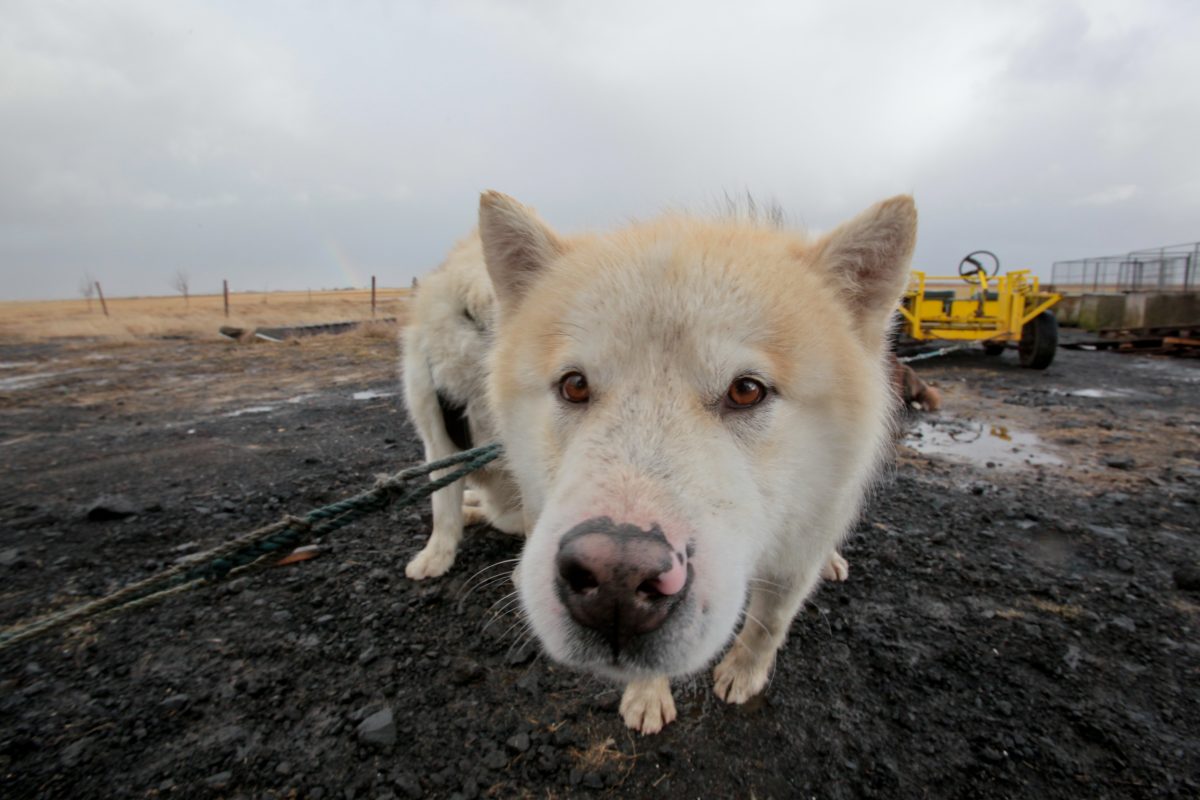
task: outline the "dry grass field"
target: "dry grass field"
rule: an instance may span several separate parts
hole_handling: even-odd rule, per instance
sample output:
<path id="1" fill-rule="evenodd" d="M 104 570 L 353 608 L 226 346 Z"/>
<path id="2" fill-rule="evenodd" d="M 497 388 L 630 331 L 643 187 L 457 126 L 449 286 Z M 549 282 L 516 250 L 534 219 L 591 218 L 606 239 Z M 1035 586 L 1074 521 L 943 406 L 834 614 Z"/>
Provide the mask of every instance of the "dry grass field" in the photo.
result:
<path id="1" fill-rule="evenodd" d="M 0 302 L 0 341 L 34 341 L 81 338 L 115 340 L 128 340 L 181 336 L 189 338 L 217 338 L 220 326 L 227 325 L 248 328 L 267 326 L 297 325 L 371 319 L 370 290 L 345 290 L 341 291 L 301 292 L 239 293 L 230 295 L 230 315 L 225 317 L 222 295 L 195 295 L 185 302 L 182 296 L 107 298 L 108 316 L 103 313 L 99 300 L 68 300 L 25 302 Z M 377 292 L 376 316 L 402 318 L 409 293 L 408 289 L 382 289 Z"/>

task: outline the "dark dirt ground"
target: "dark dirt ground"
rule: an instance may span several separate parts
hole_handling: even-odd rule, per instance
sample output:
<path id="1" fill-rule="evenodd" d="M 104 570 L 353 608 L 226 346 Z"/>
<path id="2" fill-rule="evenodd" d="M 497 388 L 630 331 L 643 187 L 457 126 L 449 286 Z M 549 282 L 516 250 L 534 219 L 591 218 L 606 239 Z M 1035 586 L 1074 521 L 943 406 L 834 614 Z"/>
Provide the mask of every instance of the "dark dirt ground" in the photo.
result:
<path id="1" fill-rule="evenodd" d="M 1200 795 L 1200 612 L 1197 497 L 1200 486 L 1200 362 L 1064 350 L 1044 374 L 969 352 L 919 363 L 921 374 L 945 392 L 946 410 L 923 418 L 921 446 L 944 434 L 979 464 L 903 448 L 845 550 L 853 568 L 848 583 L 822 587 L 796 621 L 767 693 L 747 707 L 728 707 L 713 697 L 707 675 L 676 691 L 681 719 L 657 737 L 633 736 L 621 725 L 615 688 L 557 667 L 516 638 L 515 617 L 502 615 L 506 581 L 466 583 L 482 569 L 517 555 L 520 542 L 493 532 L 470 531 L 455 569 L 443 580 L 414 585 L 402 572 L 428 530 L 428 505 L 384 514 L 331 535 L 315 560 L 267 570 L 169 599 L 158 606 L 0 651 L 0 793 L 5 797 L 917 797 L 1195 797 Z M 418 461 L 419 448 L 399 406 L 393 341 L 348 334 L 281 345 L 206 342 L 0 344 L 0 626 L 101 595 L 252 527 L 364 489 L 375 474 Z M 394 715 L 396 742 L 381 746 L 360 742 L 358 722 L 385 707 Z M 83 510 L 104 494 L 122 494 L 138 513 L 123 520 L 86 521 Z M 1061 463 L 987 467 L 992 453 Z"/>

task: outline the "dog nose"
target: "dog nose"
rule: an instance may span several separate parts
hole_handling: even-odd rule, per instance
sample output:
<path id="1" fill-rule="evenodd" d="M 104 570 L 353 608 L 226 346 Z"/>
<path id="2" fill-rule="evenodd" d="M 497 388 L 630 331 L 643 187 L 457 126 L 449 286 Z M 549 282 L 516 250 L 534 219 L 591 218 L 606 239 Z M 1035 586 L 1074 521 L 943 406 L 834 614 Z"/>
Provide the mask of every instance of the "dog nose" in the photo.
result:
<path id="1" fill-rule="evenodd" d="M 615 524 L 607 516 L 586 521 L 564 536 L 557 555 L 558 589 L 567 611 L 576 622 L 602 634 L 613 649 L 614 657 L 634 637 L 659 629 L 685 593 L 688 575 L 687 558 L 683 551 L 674 551 L 657 525 L 648 531 L 630 524 Z"/>

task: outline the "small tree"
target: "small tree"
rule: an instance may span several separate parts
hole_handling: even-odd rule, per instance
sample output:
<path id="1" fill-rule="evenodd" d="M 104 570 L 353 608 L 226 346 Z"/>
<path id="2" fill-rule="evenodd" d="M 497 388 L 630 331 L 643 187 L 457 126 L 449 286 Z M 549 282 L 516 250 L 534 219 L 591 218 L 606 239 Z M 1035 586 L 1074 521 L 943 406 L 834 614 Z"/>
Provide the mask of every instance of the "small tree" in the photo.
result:
<path id="1" fill-rule="evenodd" d="M 189 305 L 189 276 L 184 270 L 178 270 L 174 276 L 172 284 L 173 288 L 184 296 L 185 302 L 185 306 Z"/>
<path id="2" fill-rule="evenodd" d="M 87 301 L 89 314 L 92 310 L 92 298 L 95 294 L 96 289 L 95 286 L 96 282 L 93 276 L 89 273 L 85 273 L 81 280 L 78 288 L 80 293 Z"/>

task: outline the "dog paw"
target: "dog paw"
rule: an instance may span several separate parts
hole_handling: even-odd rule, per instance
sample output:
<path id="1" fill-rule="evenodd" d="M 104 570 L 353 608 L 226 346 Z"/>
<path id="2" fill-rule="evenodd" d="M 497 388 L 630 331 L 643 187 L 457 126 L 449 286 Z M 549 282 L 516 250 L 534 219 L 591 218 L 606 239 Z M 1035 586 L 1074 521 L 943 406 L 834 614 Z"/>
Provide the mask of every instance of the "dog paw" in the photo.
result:
<path id="1" fill-rule="evenodd" d="M 676 718 L 676 709 L 671 692 L 668 678 L 664 676 L 645 680 L 631 681 L 627 686 L 620 703 L 620 712 L 625 723 L 628 727 L 645 735 L 657 733 Z"/>
<path id="2" fill-rule="evenodd" d="M 763 664 L 738 642 L 733 647 L 714 669 L 714 693 L 724 701 L 735 704 L 742 704 L 759 694 L 765 687 L 769 679 L 770 663 Z"/>
<path id="3" fill-rule="evenodd" d="M 821 576 L 824 580 L 841 582 L 847 580 L 849 572 L 849 565 L 847 560 L 839 553 L 835 551 L 821 570 Z"/>
<path id="4" fill-rule="evenodd" d="M 422 580 L 441 576 L 452 566 L 455 556 L 454 550 L 447 551 L 426 547 L 407 564 L 405 571 L 407 577 L 412 580 Z"/>
<path id="5" fill-rule="evenodd" d="M 464 526 L 480 524 L 487 524 L 490 519 L 480 506 L 474 506 L 464 505 L 463 510 L 463 522 Z"/>
<path id="6" fill-rule="evenodd" d="M 470 489 L 465 489 L 463 493 L 463 502 L 464 508 L 469 507 L 478 507 L 482 505 L 482 500 L 477 491 Z"/>

